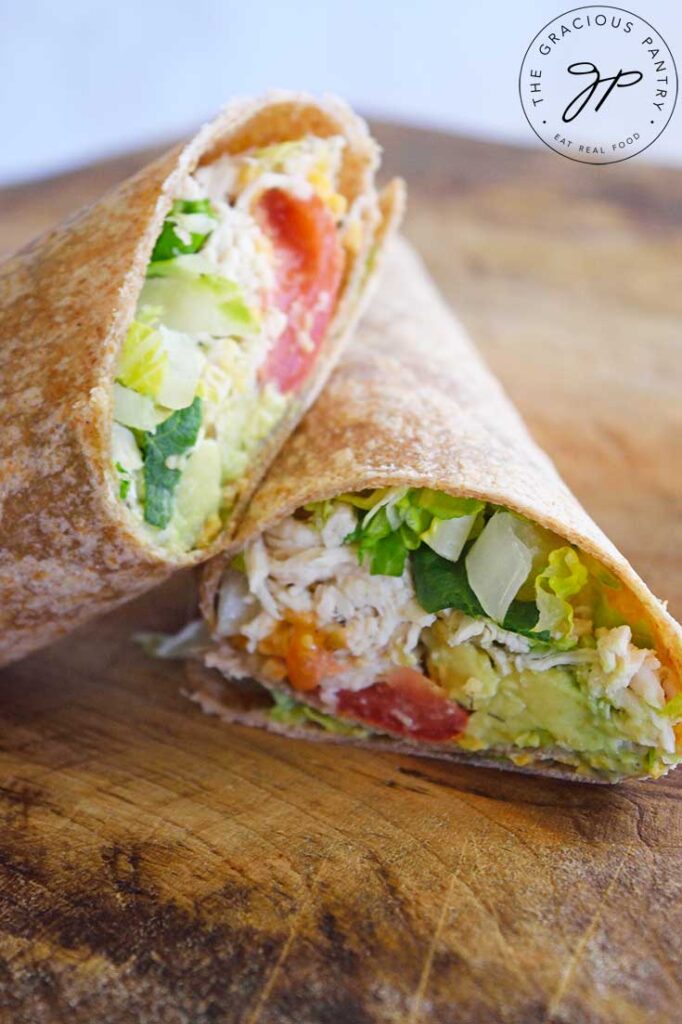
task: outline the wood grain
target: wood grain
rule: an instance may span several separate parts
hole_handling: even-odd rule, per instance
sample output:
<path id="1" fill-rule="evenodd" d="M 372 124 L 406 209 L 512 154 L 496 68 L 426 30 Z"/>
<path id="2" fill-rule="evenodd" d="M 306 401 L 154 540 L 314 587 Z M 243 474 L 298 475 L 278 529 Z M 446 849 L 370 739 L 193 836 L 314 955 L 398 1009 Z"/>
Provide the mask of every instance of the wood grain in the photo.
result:
<path id="1" fill-rule="evenodd" d="M 0 1022 L 200 1024 L 241 1021 L 256 1024 L 633 1024 L 679 1020 L 682 979 L 682 777 L 604 789 L 297 743 L 215 723 L 183 701 L 181 668 L 147 661 L 129 638 L 135 628 L 176 628 L 191 604 L 191 581 L 181 576 L 170 585 L 2 673 L 0 768 Z M 589 509 L 678 616 L 682 613 L 680 482 L 682 463 L 679 264 L 682 253 L 682 174 L 636 161 L 598 169 L 545 154 L 379 124 L 389 172 L 406 174 L 412 191 L 407 230 L 546 448 Z M 1 245 L 10 250 L 136 168 L 139 154 L 47 182 L 0 192 Z"/>

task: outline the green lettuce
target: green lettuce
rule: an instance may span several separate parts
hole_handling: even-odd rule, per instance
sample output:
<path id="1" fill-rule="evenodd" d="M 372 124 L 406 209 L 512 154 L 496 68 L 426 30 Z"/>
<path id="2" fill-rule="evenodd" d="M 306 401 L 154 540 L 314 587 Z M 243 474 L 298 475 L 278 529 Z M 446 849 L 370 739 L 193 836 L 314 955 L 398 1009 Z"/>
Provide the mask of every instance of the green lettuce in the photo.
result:
<path id="1" fill-rule="evenodd" d="M 413 552 L 411 560 L 412 573 L 417 600 L 422 608 L 430 614 L 446 609 L 455 608 L 472 617 L 481 617 L 486 615 L 468 580 L 463 559 L 454 563 L 440 556 L 427 545 L 423 545 Z"/>
<path id="2" fill-rule="evenodd" d="M 463 560 L 454 563 L 442 557 L 426 545 L 422 545 L 411 554 L 411 566 L 417 601 L 426 612 L 431 613 L 453 608 L 475 618 L 488 617 L 470 585 Z M 548 642 L 551 638 L 549 632 L 538 630 L 538 611 L 534 603 L 515 600 L 510 605 L 504 620 L 501 624 L 504 629 L 521 634 L 535 641 Z"/>
<path id="3" fill-rule="evenodd" d="M 413 493 L 413 499 L 419 507 L 428 511 L 438 519 L 447 519 L 477 514 L 485 509 L 485 503 L 481 500 L 470 498 L 456 497 L 434 490 L 423 488 Z"/>
<path id="4" fill-rule="evenodd" d="M 313 523 L 316 528 L 320 529 L 324 526 L 334 510 L 334 500 L 320 500 L 322 501 L 310 502 L 303 506 L 304 510 L 311 513 Z"/>
<path id="5" fill-rule="evenodd" d="M 154 397 L 160 389 L 168 363 L 168 357 L 158 331 L 148 323 L 134 320 L 128 329 L 120 354 L 116 379 L 124 386 L 149 397 Z"/>
<path id="6" fill-rule="evenodd" d="M 388 488 L 372 490 L 368 493 L 360 492 L 356 493 L 352 492 L 348 492 L 340 495 L 336 500 L 346 503 L 363 510 L 368 511 L 378 503 L 389 492 Z"/>
<path id="7" fill-rule="evenodd" d="M 280 691 L 271 691 L 270 695 L 275 703 L 268 715 L 272 720 L 281 724 L 296 726 L 312 722 L 319 726 L 328 732 L 355 738 L 363 738 L 369 735 L 369 730 L 359 726 L 339 720 L 330 715 L 298 702 L 289 695 Z"/>
<path id="8" fill-rule="evenodd" d="M 132 430 L 153 431 L 166 415 L 165 411 L 158 409 L 152 398 L 124 386 L 119 381 L 115 381 L 113 388 L 113 410 L 114 420 L 119 424 Z"/>
<path id="9" fill-rule="evenodd" d="M 181 409 L 190 404 L 195 394 L 204 362 L 198 346 L 190 336 L 168 329 L 165 325 L 155 326 L 137 319 L 129 328 L 121 350 L 116 380 L 120 384 L 137 393 L 153 399 L 157 405 L 170 409 Z"/>
<path id="10" fill-rule="evenodd" d="M 371 575 L 402 576 L 409 552 L 417 549 L 425 538 L 430 539 L 430 531 L 435 520 L 443 520 L 480 514 L 485 507 L 484 503 L 475 499 L 457 498 L 424 488 L 413 488 L 404 490 L 385 489 L 376 491 L 371 496 L 345 495 L 341 499 L 367 511 L 354 531 L 345 538 L 345 542 L 356 545 L 360 562 L 368 557 Z"/>
<path id="11" fill-rule="evenodd" d="M 407 552 L 398 533 L 391 540 L 391 536 L 394 532 L 384 506 L 370 518 L 367 516 L 359 523 L 355 530 L 345 538 L 345 543 L 356 545 L 360 562 L 369 557 L 371 574 L 401 576 L 403 571 Z"/>
<path id="12" fill-rule="evenodd" d="M 477 499 L 457 497 L 426 488 L 381 489 L 368 493 L 341 497 L 364 513 L 355 528 L 344 541 L 356 546 L 360 562 L 367 560 L 372 575 L 402 576 L 409 555 L 417 600 L 428 613 L 453 608 L 473 617 L 489 617 L 469 580 L 465 556 L 473 549 L 472 540 L 494 521 L 496 512 L 501 520 L 513 519 L 519 532 L 518 542 L 548 561 L 545 567 L 533 580 L 532 572 L 516 598 L 508 603 L 500 626 L 538 643 L 558 642 L 564 646 L 573 646 L 573 609 L 568 599 L 578 594 L 588 582 L 588 571 L 573 548 L 566 546 L 552 550 L 545 556 L 547 541 L 539 528 L 502 508 L 497 509 Z M 469 519 L 467 537 L 446 525 L 455 518 Z M 328 503 L 314 505 L 317 515 L 330 513 Z"/>
<path id="13" fill-rule="evenodd" d="M 191 405 L 174 413 L 159 425 L 154 432 L 141 432 L 141 446 L 143 450 L 144 466 L 143 470 L 145 487 L 144 517 L 147 522 L 160 528 L 167 526 L 171 518 L 173 510 L 173 495 L 181 475 L 181 470 L 167 467 L 167 458 L 185 454 L 196 442 L 202 419 L 202 401 L 196 397 Z"/>
<path id="14" fill-rule="evenodd" d="M 538 632 L 548 631 L 555 641 L 573 642 L 573 608 L 567 599 L 578 595 L 588 581 L 588 571 L 581 561 L 576 551 L 570 546 L 565 546 L 550 552 L 547 566 L 535 579 L 536 603 L 539 613 Z"/>
<path id="15" fill-rule="evenodd" d="M 370 571 L 372 575 L 402 576 L 404 569 L 408 550 L 403 535 L 399 532 L 390 532 L 386 535 L 379 538 L 373 546 Z"/>
<path id="16" fill-rule="evenodd" d="M 192 254 L 200 251 L 213 230 L 211 223 L 217 221 L 217 214 L 209 199 L 187 200 L 174 200 L 171 211 L 167 216 L 151 257 L 154 262 L 170 259 L 181 254 Z"/>
<path id="17" fill-rule="evenodd" d="M 119 461 L 115 462 L 115 467 L 120 477 L 119 494 L 120 499 L 124 501 L 127 496 L 131 485 L 131 480 L 130 475 L 123 465 Z"/>
<path id="18" fill-rule="evenodd" d="M 166 327 L 182 333 L 193 334 L 204 332 L 220 337 L 244 337 L 258 328 L 258 318 L 245 302 L 240 285 L 212 271 L 202 256 L 184 255 L 150 263 L 147 269 L 147 278 L 141 293 L 139 303 L 144 315 L 145 307 L 154 307 Z"/>

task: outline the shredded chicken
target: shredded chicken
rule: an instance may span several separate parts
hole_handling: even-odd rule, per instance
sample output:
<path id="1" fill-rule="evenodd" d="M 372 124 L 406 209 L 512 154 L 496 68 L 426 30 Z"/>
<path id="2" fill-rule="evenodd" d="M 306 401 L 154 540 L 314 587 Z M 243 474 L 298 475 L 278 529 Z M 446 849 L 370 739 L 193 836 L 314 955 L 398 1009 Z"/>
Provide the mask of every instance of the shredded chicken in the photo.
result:
<path id="1" fill-rule="evenodd" d="M 231 573 L 224 579 L 219 600 L 219 634 L 225 636 L 238 631 L 247 639 L 247 650 L 253 654 L 258 644 L 291 612 L 298 614 L 313 613 L 319 628 L 343 626 L 348 668 L 328 679 L 324 687 L 329 696 L 339 689 L 361 689 L 375 681 L 378 672 L 393 664 L 416 664 L 421 631 L 435 620 L 435 616 L 424 612 L 416 601 L 408 568 L 401 577 L 373 576 L 359 563 L 356 551 L 342 541 L 356 526 L 355 513 L 350 506 L 339 503 L 320 529 L 294 518 L 288 518 L 251 543 L 245 551 L 246 577 L 240 585 L 237 573 Z"/>

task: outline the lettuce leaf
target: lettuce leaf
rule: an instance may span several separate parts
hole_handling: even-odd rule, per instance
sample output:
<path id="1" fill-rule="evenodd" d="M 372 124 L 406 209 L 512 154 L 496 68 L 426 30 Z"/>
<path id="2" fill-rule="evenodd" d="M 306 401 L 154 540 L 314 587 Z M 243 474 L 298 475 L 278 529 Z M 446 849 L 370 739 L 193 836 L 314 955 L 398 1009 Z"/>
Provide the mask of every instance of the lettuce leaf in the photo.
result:
<path id="1" fill-rule="evenodd" d="M 124 501 L 127 496 L 132 482 L 129 473 L 121 463 L 117 461 L 114 465 L 120 477 L 119 492 L 119 498 Z"/>
<path id="2" fill-rule="evenodd" d="M 364 738 L 370 734 L 368 730 L 360 726 L 345 722 L 311 707 L 299 703 L 289 695 L 280 691 L 269 691 L 275 704 L 269 712 L 270 720 L 287 725 L 300 725 L 311 721 L 328 732 L 340 735 L 358 738 Z"/>
<path id="3" fill-rule="evenodd" d="M 345 543 L 356 544 L 358 549 L 358 556 L 360 563 L 369 555 L 370 574 L 375 575 L 399 576 L 403 574 L 408 551 L 418 547 L 419 537 L 402 521 L 402 517 L 393 504 L 382 504 L 379 508 L 375 505 L 358 525 L 355 530 L 345 538 Z"/>
<path id="4" fill-rule="evenodd" d="M 153 399 L 157 405 L 170 409 L 181 409 L 190 404 L 195 394 L 204 362 L 198 346 L 190 336 L 169 329 L 164 325 L 153 326 L 138 319 L 131 324 L 121 349 L 116 380 L 121 385 L 140 394 Z"/>
<path id="5" fill-rule="evenodd" d="M 341 499 L 367 512 L 356 529 L 344 539 L 346 543 L 357 545 L 360 562 L 369 555 L 371 574 L 402 576 L 408 553 L 417 549 L 423 541 L 433 542 L 432 530 L 439 522 L 454 518 L 475 516 L 485 508 L 484 503 L 475 499 L 455 498 L 427 489 L 390 488 L 377 490 L 368 495 L 343 495 Z"/>
<path id="6" fill-rule="evenodd" d="M 489 618 L 469 583 L 464 561 L 452 562 L 442 557 L 426 545 L 421 545 L 411 556 L 412 573 L 417 599 L 420 605 L 426 612 L 431 613 L 453 608 L 475 618 Z M 551 638 L 549 632 L 538 630 L 538 612 L 534 603 L 515 600 L 510 605 L 504 620 L 501 624 L 504 629 L 523 635 L 534 641 L 548 642 Z"/>
<path id="7" fill-rule="evenodd" d="M 145 632 L 134 634 L 133 639 L 149 656 L 162 659 L 177 660 L 184 660 L 200 656 L 210 645 L 210 635 L 205 622 L 200 619 L 195 619 L 183 626 L 177 633 Z"/>
<path id="8" fill-rule="evenodd" d="M 576 596 L 588 582 L 588 571 L 581 561 L 576 551 L 569 545 L 556 549 L 549 554 L 548 565 L 535 579 L 536 602 L 539 613 L 537 631 L 548 631 L 553 639 L 559 641 L 573 641 L 573 608 L 567 599 Z"/>
<path id="9" fill-rule="evenodd" d="M 311 513 L 312 519 L 312 524 L 316 529 L 321 530 L 329 519 L 334 510 L 334 502 L 330 499 L 306 503 L 303 507 L 305 511 Z"/>
<path id="10" fill-rule="evenodd" d="M 478 514 L 485 509 L 485 502 L 472 498 L 455 497 L 441 492 L 423 488 L 413 493 L 413 500 L 419 507 L 428 511 L 435 517 L 439 519 L 447 519 Z"/>
<path id="11" fill-rule="evenodd" d="M 401 576 L 404 570 L 407 554 L 407 549 L 400 532 L 392 532 L 377 541 L 373 548 L 370 570 L 371 575 Z"/>
<path id="12" fill-rule="evenodd" d="M 160 528 L 167 526 L 171 518 L 173 509 L 173 494 L 181 475 L 181 470 L 167 467 L 166 460 L 171 456 L 183 455 L 195 444 L 202 421 L 202 401 L 196 397 L 191 405 L 174 413 L 156 428 L 156 432 L 143 432 L 141 437 L 144 457 L 144 480 L 145 484 L 144 517 L 147 522 Z"/>
<path id="13" fill-rule="evenodd" d="M 379 489 L 371 490 L 369 494 L 361 492 L 347 492 L 338 496 L 337 500 L 341 501 L 363 510 L 367 511 L 374 507 L 388 492 L 388 489 Z"/>
<path id="14" fill-rule="evenodd" d="M 509 631 L 521 634 L 534 641 L 536 640 L 545 643 L 551 642 L 551 635 L 549 631 L 539 629 L 539 613 L 535 602 L 515 599 L 510 606 L 503 622 L 503 628 Z"/>
<path id="15" fill-rule="evenodd" d="M 412 495 L 408 494 L 401 509 L 404 519 L 405 525 L 418 536 L 423 538 L 424 534 L 428 533 L 433 526 L 446 521 L 434 518 L 430 512 L 425 509 L 419 507 L 411 502 Z"/>
<path id="16" fill-rule="evenodd" d="M 116 422 L 123 426 L 134 430 L 153 431 L 161 420 L 165 418 L 166 412 L 157 408 L 152 398 L 126 387 L 116 380 L 113 386 L 113 415 Z"/>
<path id="17" fill-rule="evenodd" d="M 539 528 L 501 508 L 485 522 L 486 503 L 477 499 L 456 497 L 426 488 L 381 489 L 366 495 L 344 495 L 343 499 L 366 512 L 354 531 L 345 538 L 345 543 L 357 545 L 360 563 L 368 557 L 371 574 L 402 576 L 409 553 L 417 600 L 429 614 L 452 607 L 474 617 L 491 618 L 470 583 L 466 562 L 478 544 L 479 550 L 485 533 L 500 524 L 509 528 L 500 538 L 505 555 L 512 540 L 524 556 L 512 584 L 500 605 L 499 625 L 541 643 L 563 638 L 571 632 L 573 611 L 566 599 L 578 593 L 587 581 L 588 573 L 574 549 L 568 546 L 550 551 L 547 566 L 535 579 L 535 601 L 523 591 L 520 597 L 513 597 L 530 571 L 534 552 L 541 553 L 546 542 Z M 446 525 L 448 521 L 467 518 L 466 536 L 456 536 L 458 531 Z M 495 557 L 491 569 L 493 576 L 500 568 L 500 558 Z M 478 532 L 479 536 L 474 544 L 469 543 Z M 452 557 L 443 557 L 437 547 Z M 469 546 L 466 559 L 460 556 Z M 437 540 L 443 532 L 443 545 Z"/>
<path id="18" fill-rule="evenodd" d="M 135 320 L 130 325 L 121 349 L 116 379 L 124 386 L 149 397 L 154 397 L 161 387 L 168 361 L 168 357 L 158 331 L 150 324 Z"/>
<path id="19" fill-rule="evenodd" d="M 212 272 L 206 260 L 196 255 L 182 255 L 174 258 L 150 263 L 147 269 L 147 277 L 138 302 L 144 314 L 146 306 L 156 309 L 165 326 L 175 331 L 192 335 L 204 332 L 220 337 L 244 337 L 258 329 L 258 316 L 245 302 L 241 288 L 237 283 Z"/>
<path id="20" fill-rule="evenodd" d="M 201 249 L 212 232 L 211 221 L 217 221 L 217 214 L 209 199 L 187 200 L 180 199 L 173 202 L 171 211 L 166 218 L 161 232 L 157 240 L 151 257 L 152 261 L 167 260 L 179 255 L 196 253 Z"/>
<path id="21" fill-rule="evenodd" d="M 422 608 L 429 613 L 451 608 L 459 610 L 472 617 L 485 617 L 485 612 L 468 581 L 464 560 L 454 563 L 440 556 L 427 545 L 422 545 L 412 553 L 411 560 L 412 572 L 417 600 Z"/>

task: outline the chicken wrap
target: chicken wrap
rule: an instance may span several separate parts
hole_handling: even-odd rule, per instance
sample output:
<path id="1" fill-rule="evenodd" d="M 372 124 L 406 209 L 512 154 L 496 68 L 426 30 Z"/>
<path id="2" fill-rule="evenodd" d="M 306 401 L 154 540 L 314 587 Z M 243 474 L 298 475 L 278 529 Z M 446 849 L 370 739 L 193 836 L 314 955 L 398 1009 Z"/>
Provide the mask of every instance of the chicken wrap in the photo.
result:
<path id="1" fill-rule="evenodd" d="M 189 665 L 191 695 L 206 711 L 283 733 L 594 780 L 660 776 L 679 761 L 682 752 L 681 629 L 568 490 L 435 291 L 415 254 L 402 242 L 388 260 L 380 293 L 322 396 L 285 447 L 250 506 L 232 549 L 203 568 L 202 621 L 190 624 L 178 638 L 153 642 L 159 655 L 196 652 Z"/>
<path id="2" fill-rule="evenodd" d="M 379 152 L 364 123 L 339 101 L 280 93 L 230 104 L 217 119 L 75 218 L 39 239 L 0 268 L 0 498 L 3 532 L 0 554 L 0 662 L 11 660 L 159 581 L 175 568 L 204 560 L 224 546 L 266 466 L 321 387 L 357 317 L 375 269 L 385 232 L 400 212 L 403 191 L 396 181 L 379 197 L 374 182 Z"/>

